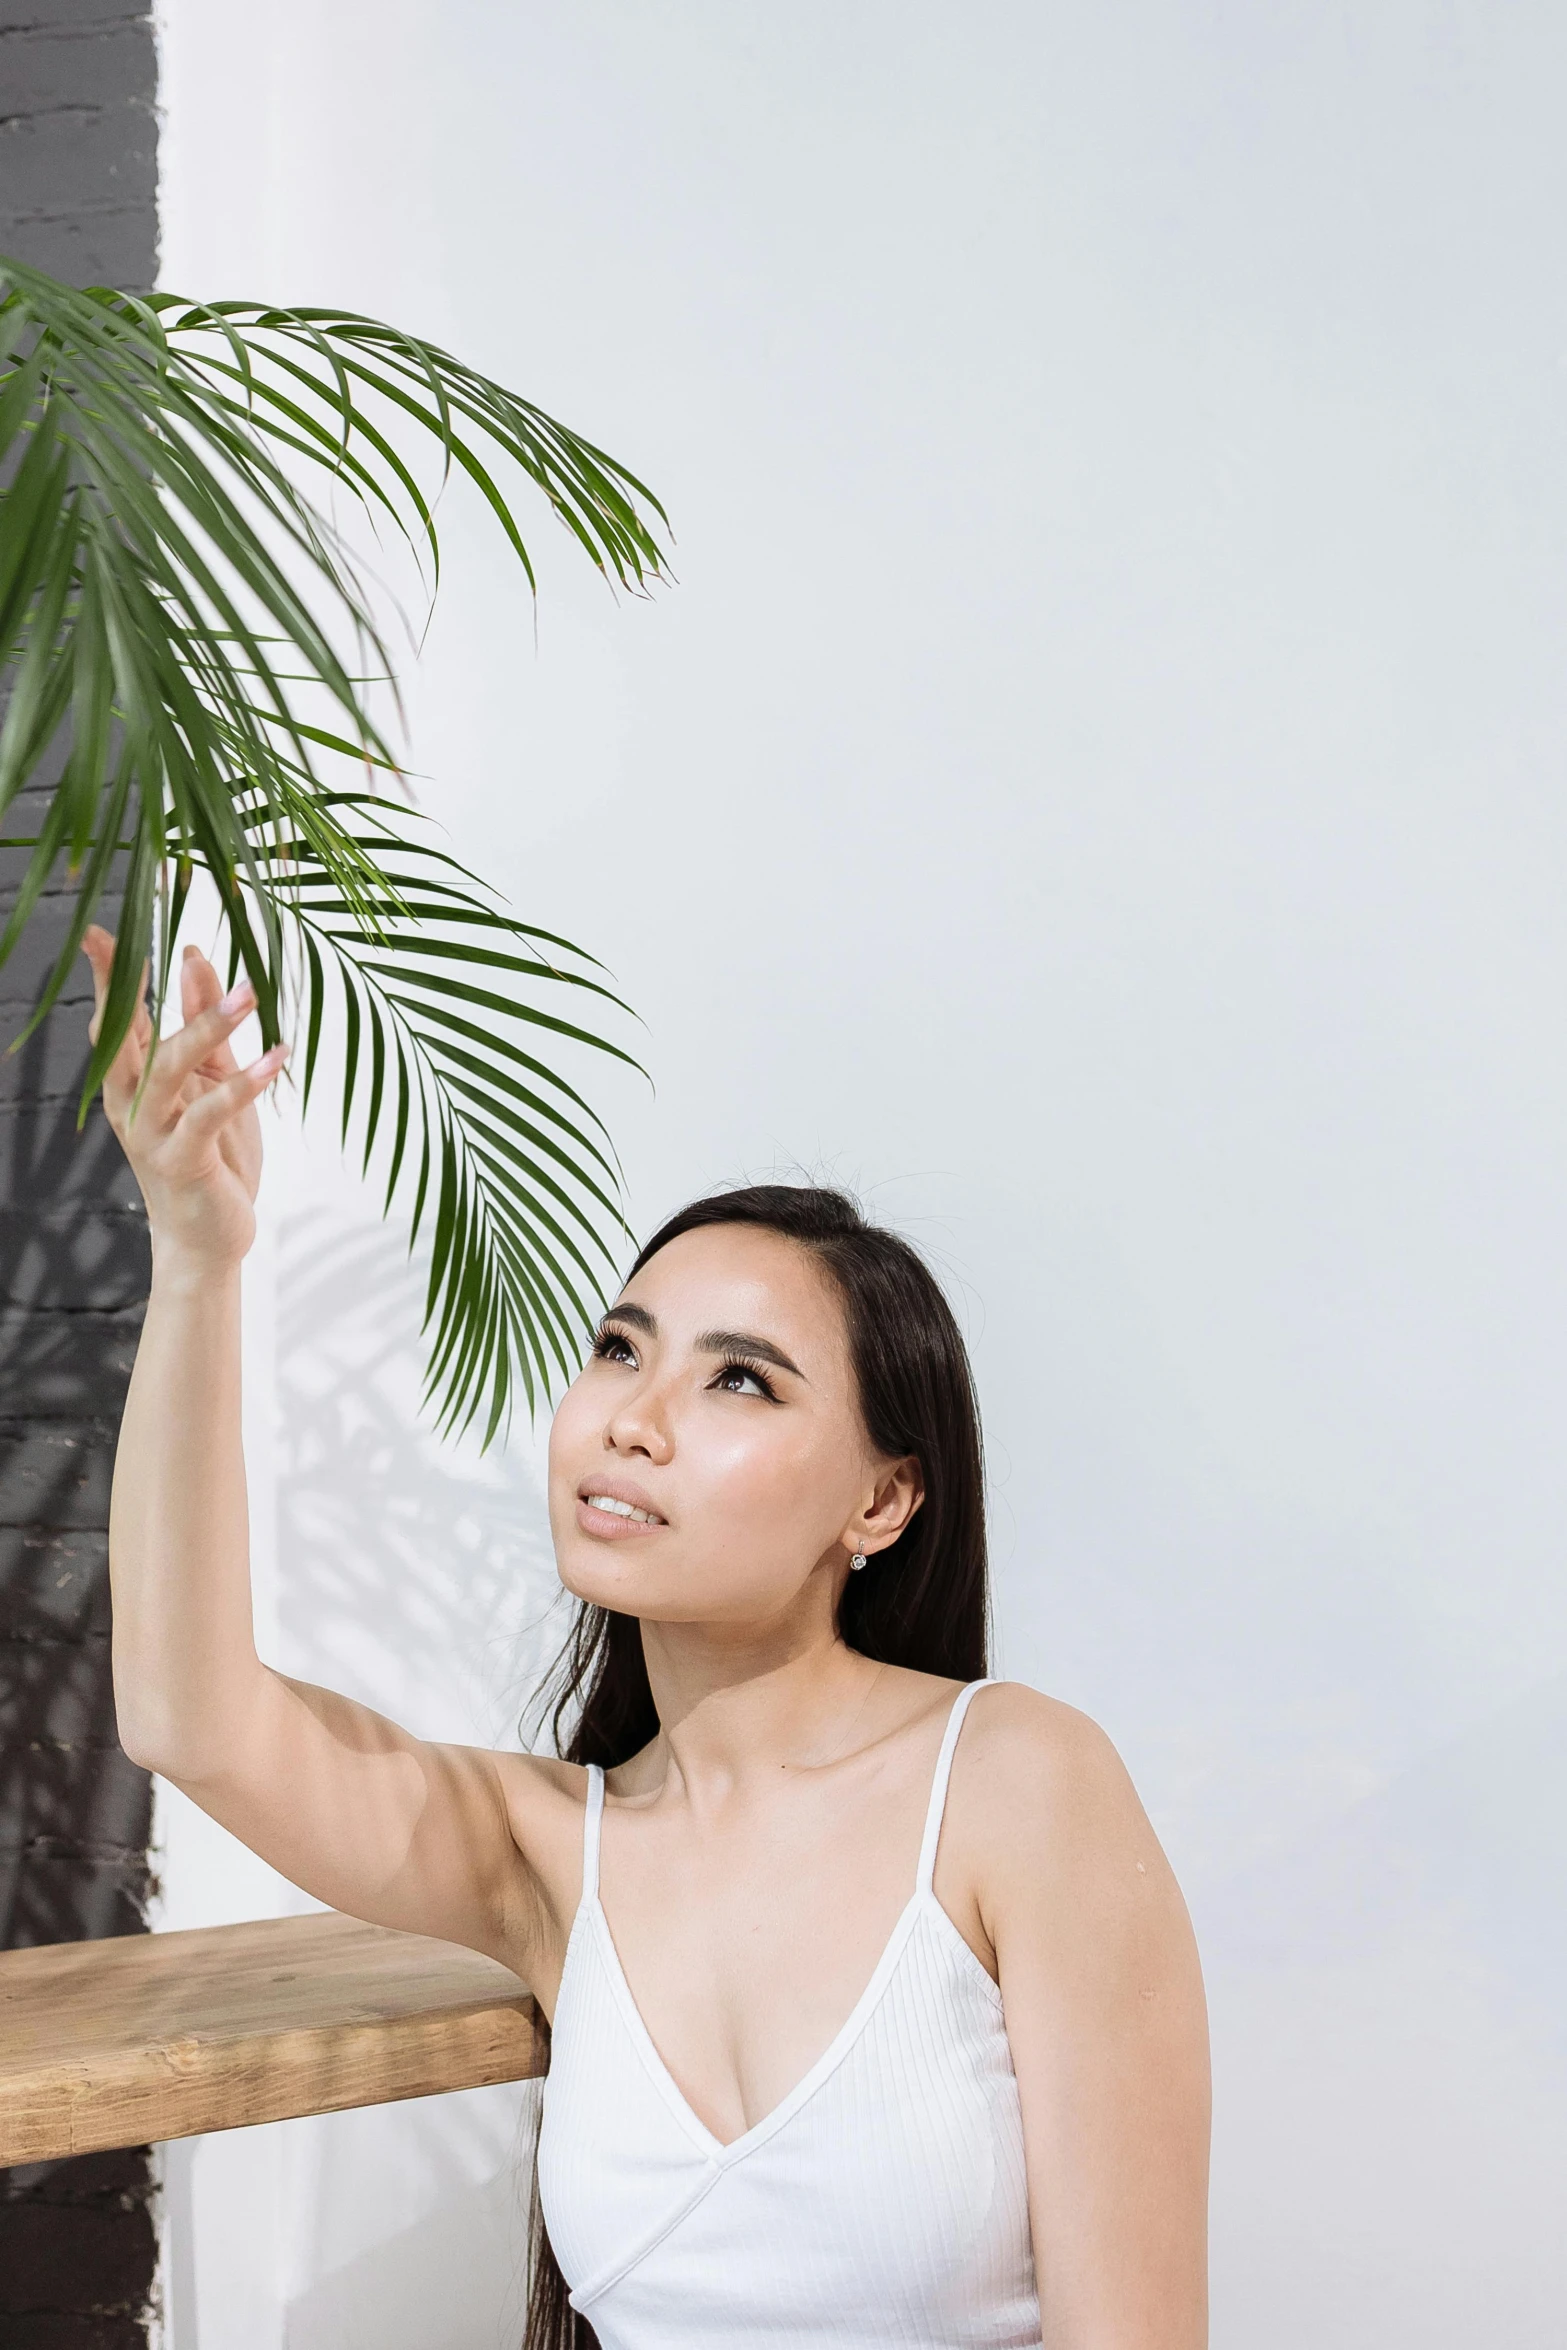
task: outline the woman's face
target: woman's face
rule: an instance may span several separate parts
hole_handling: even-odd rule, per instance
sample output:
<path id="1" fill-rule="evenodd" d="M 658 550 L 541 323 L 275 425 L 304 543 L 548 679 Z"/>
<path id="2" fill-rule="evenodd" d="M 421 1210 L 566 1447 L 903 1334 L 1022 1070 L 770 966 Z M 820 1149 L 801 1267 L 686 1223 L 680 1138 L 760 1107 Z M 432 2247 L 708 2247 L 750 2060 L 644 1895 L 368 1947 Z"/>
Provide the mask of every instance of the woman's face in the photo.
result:
<path id="1" fill-rule="evenodd" d="M 587 1601 L 650 1621 L 753 1625 L 789 1611 L 813 1576 L 841 1577 L 853 1547 L 884 1548 L 919 1504 L 918 1468 L 879 1457 L 864 1430 L 838 1293 L 809 1250 L 774 1232 L 736 1225 L 702 1228 L 669 1242 L 633 1277 L 602 1325 L 595 1352 L 560 1404 L 550 1437 L 550 1510 L 559 1570 L 566 1588 Z"/>

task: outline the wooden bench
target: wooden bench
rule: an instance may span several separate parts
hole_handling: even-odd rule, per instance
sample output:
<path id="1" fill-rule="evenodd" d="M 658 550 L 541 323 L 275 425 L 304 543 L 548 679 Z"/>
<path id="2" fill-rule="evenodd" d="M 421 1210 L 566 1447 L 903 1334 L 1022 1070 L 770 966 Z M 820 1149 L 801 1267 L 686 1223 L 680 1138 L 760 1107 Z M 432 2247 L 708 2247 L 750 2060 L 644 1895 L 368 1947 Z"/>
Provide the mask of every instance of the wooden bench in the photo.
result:
<path id="1" fill-rule="evenodd" d="M 491 1959 L 448 1943 L 389 1931 L 330 1912 L 207 1929 L 51 1945 L 0 1953 L 0 2167 L 538 2076 L 548 2067 L 548 2031 L 531 1995 L 515 1974 Z"/>

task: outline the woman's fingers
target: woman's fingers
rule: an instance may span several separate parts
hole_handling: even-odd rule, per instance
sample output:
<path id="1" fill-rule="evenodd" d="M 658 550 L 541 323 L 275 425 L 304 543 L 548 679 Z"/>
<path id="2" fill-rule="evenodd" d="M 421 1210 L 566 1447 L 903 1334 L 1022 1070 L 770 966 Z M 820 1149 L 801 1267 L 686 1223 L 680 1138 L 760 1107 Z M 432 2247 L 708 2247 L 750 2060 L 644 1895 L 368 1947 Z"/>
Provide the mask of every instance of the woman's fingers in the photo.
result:
<path id="1" fill-rule="evenodd" d="M 183 1107 L 176 1130 L 180 1141 L 200 1148 L 214 1142 L 234 1117 L 255 1101 L 280 1072 L 288 1056 L 289 1046 L 280 1042 L 247 1067 L 236 1071 L 211 1087 L 198 1100 Z"/>
<path id="2" fill-rule="evenodd" d="M 220 977 L 212 962 L 194 946 L 187 946 L 182 960 L 180 978 L 182 1013 L 187 1027 L 220 1004 L 224 993 Z M 233 1073 L 238 1065 L 233 1052 L 230 1033 L 225 1033 L 208 1056 L 199 1066 L 203 1076 L 220 1077 Z"/>
<path id="3" fill-rule="evenodd" d="M 94 1010 L 89 1023 L 89 1038 L 95 1043 L 100 1032 L 116 943 L 115 936 L 98 925 L 88 925 L 83 937 L 82 950 L 91 966 L 94 982 Z M 150 1035 L 150 1023 L 145 1004 L 145 991 L 149 968 L 145 960 L 142 967 L 137 1013 L 131 1032 L 143 1046 Z"/>
<path id="4" fill-rule="evenodd" d="M 160 1039 L 147 1087 L 147 1097 L 161 1115 L 173 1116 L 178 1110 L 180 1092 L 187 1078 L 198 1072 L 227 1076 L 233 1072 L 234 1062 L 228 1039 L 255 1007 L 255 992 L 247 977 L 179 1030 Z"/>
<path id="5" fill-rule="evenodd" d="M 141 975 L 141 992 L 134 1019 L 104 1080 L 105 1103 L 112 1113 L 131 1098 L 139 1081 L 151 1035 L 151 1024 L 144 998 L 149 967 L 144 963 Z M 100 1033 L 115 947 L 115 937 L 98 925 L 89 925 L 81 944 L 93 971 L 95 1002 L 88 1035 L 95 1044 Z"/>
<path id="6" fill-rule="evenodd" d="M 82 951 L 89 963 L 93 975 L 95 1003 L 89 1029 L 90 1038 L 95 1042 L 99 1031 L 115 941 L 112 935 L 97 924 L 87 926 L 82 939 Z"/>
<path id="7" fill-rule="evenodd" d="M 225 994 L 210 960 L 188 948 L 181 970 L 182 1004 L 187 1016 L 185 1027 L 160 1039 L 151 1072 L 142 1080 L 153 1030 L 143 995 L 131 1029 L 104 1079 L 105 1104 L 118 1130 L 145 1120 L 153 1131 L 166 1131 L 204 1103 L 182 1104 L 182 1092 L 192 1075 L 204 1078 L 214 1094 L 224 1096 L 222 1108 L 192 1132 L 218 1131 L 277 1074 L 287 1054 L 278 1048 L 243 1072 L 238 1070 L 230 1039 L 255 1006 L 254 988 L 246 977 Z M 95 1007 L 90 1034 L 100 1033 L 115 946 L 113 935 L 94 924 L 84 934 L 83 947 L 94 973 Z M 244 1081 L 237 1092 L 225 1093 L 237 1078 Z M 141 983 L 145 991 L 147 968 L 144 964 Z"/>

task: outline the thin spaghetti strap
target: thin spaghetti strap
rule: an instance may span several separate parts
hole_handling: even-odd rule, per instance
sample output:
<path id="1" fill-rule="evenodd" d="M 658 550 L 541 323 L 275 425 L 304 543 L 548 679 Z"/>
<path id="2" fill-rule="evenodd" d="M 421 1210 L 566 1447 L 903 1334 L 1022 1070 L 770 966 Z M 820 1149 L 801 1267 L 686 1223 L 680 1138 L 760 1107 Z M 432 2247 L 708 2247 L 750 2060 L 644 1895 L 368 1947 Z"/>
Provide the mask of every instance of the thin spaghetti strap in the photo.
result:
<path id="1" fill-rule="evenodd" d="M 949 1781 L 959 1733 L 970 1703 L 978 1690 L 991 1684 L 987 1678 L 967 1684 L 954 1700 L 937 1760 L 919 1859 L 916 1887 L 917 1894 L 931 1894 Z"/>
<path id="2" fill-rule="evenodd" d="M 605 1787 L 604 1772 L 599 1765 L 589 1764 L 583 1836 L 583 1862 L 581 1900 L 583 1904 L 597 1899 L 599 1886 L 599 1866 L 601 1827 Z"/>

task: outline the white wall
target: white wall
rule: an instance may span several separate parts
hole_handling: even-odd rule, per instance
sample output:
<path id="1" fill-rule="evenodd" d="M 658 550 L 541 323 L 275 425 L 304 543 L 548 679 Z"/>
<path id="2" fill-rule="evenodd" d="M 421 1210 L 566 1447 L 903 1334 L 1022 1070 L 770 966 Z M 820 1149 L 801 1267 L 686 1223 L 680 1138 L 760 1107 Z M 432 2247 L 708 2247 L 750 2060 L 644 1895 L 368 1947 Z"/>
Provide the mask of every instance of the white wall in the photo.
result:
<path id="1" fill-rule="evenodd" d="M 414 750 L 434 807 L 519 906 L 603 954 L 644 1016 L 658 1093 L 609 1087 L 640 1225 L 713 1180 L 797 1164 L 847 1177 L 938 1258 L 971 1327 L 991 1439 L 1004 1668 L 1089 1708 L 1121 1742 L 1190 1892 L 1210 1971 L 1218 2075 L 1215 2350 L 1547 2350 L 1567 2324 L 1560 2190 L 1567 2155 L 1563 1224 L 1567 673 L 1567 17 L 1543 0 L 1385 0 L 1382 6 L 987 0 L 518 4 L 169 0 L 164 279 L 193 292 L 339 301 L 432 333 L 589 431 L 651 479 L 675 517 L 679 589 L 617 609 L 548 544 L 538 641 L 494 540 L 453 500 L 446 599 L 416 690 Z M 268 1198 L 276 1365 L 257 1340 L 255 1464 L 274 1511 L 280 1652 L 435 1730 L 502 1736 L 548 1579 L 529 1442 L 484 1467 L 415 1438 L 413 1292 L 321 1135 L 312 1154 L 280 1135 Z M 514 2101 L 496 2094 L 203 2143 L 191 2170 L 200 2348 L 483 2350 L 515 2330 Z M 169 1810 L 171 1917 L 281 1898 Z M 237 2291 L 240 2239 L 272 2299 Z"/>

